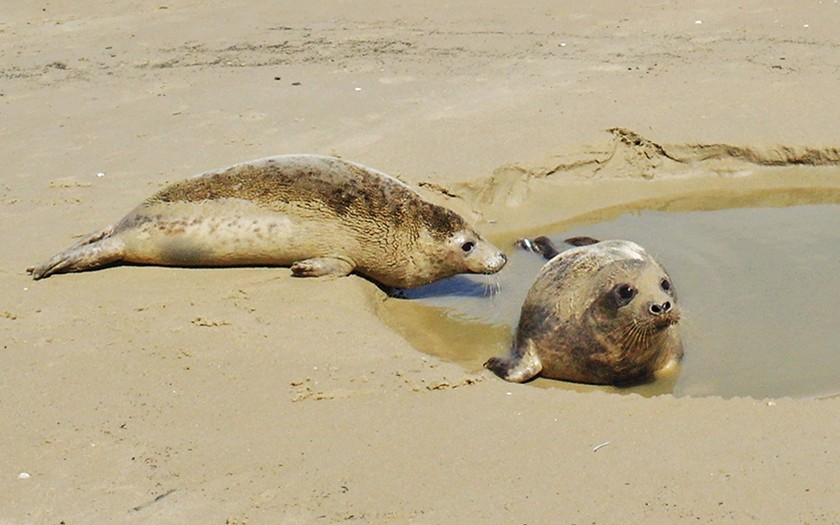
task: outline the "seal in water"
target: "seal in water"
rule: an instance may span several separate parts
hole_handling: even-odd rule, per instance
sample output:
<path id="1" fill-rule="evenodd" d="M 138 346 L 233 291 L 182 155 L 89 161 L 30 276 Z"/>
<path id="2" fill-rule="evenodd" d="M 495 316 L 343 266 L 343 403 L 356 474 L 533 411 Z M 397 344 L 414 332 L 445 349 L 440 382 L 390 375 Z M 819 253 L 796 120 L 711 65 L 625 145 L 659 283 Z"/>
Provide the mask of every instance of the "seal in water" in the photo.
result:
<path id="1" fill-rule="evenodd" d="M 28 269 L 36 280 L 58 273 L 90 270 L 117 262 L 190 267 L 255 266 L 290 266 L 295 276 L 342 276 L 355 272 L 387 287 L 412 288 L 460 273 L 496 273 L 507 261 L 500 249 L 485 241 L 455 212 L 427 201 L 401 181 L 373 169 L 337 158 L 312 155 L 286 155 L 261 159 L 210 172 L 170 185 L 143 202 L 121 221 L 87 237 L 45 263 Z"/>
<path id="2" fill-rule="evenodd" d="M 597 241 L 591 238 L 581 237 L 566 240 L 577 247 L 559 253 L 549 239 L 540 237 L 532 241 L 522 240 L 516 244 L 551 258 L 540 271 L 530 289 L 523 305 L 510 356 L 490 358 L 484 365 L 505 380 L 523 383 L 537 376 L 590 384 L 628 385 L 649 381 L 656 371 L 676 364 L 683 356 L 681 339 L 676 324 L 680 320 L 676 291 L 665 269 L 637 244 L 624 240 Z"/>

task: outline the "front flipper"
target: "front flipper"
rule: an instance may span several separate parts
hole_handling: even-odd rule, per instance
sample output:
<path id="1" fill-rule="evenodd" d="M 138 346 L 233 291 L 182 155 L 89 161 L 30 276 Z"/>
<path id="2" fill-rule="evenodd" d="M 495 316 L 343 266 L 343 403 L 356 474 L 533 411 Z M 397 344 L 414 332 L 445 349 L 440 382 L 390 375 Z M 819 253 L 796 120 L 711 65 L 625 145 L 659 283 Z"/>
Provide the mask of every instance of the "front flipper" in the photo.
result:
<path id="1" fill-rule="evenodd" d="M 542 365 L 539 358 L 529 345 L 525 352 L 520 355 L 515 349 L 509 356 L 503 357 L 492 357 L 483 365 L 492 371 L 501 378 L 511 382 L 516 382 L 520 383 L 528 381 L 532 379 L 538 375 L 542 369 Z"/>
<path id="2" fill-rule="evenodd" d="M 325 257 L 318 257 L 295 262 L 292 264 L 291 269 L 294 276 L 301 277 L 321 277 L 325 276 L 340 277 L 350 274 L 354 270 L 355 265 L 349 261 L 341 258 Z"/>

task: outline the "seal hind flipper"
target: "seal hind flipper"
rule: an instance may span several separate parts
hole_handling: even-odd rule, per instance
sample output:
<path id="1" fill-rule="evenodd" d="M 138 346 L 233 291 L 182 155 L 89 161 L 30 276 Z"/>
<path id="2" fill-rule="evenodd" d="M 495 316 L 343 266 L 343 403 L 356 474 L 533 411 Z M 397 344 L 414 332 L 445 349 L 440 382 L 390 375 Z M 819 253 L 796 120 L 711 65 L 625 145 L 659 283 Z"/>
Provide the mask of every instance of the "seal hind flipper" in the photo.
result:
<path id="1" fill-rule="evenodd" d="M 578 247 L 583 246 L 588 246 L 594 244 L 601 242 L 600 241 L 591 237 L 585 236 L 576 236 L 564 240 L 564 242 L 570 245 Z"/>
<path id="2" fill-rule="evenodd" d="M 515 245 L 526 250 L 542 255 L 545 259 L 550 260 L 559 253 L 559 251 L 554 243 L 547 236 L 540 236 L 532 240 L 525 238 L 516 241 Z"/>
<path id="3" fill-rule="evenodd" d="M 58 273 L 74 272 L 95 269 L 123 259 L 125 248 L 124 242 L 118 237 L 113 236 L 114 228 L 111 226 L 86 237 L 65 251 L 56 255 L 46 262 L 40 265 L 27 268 L 27 272 L 36 280 L 42 279 Z"/>
<path id="4" fill-rule="evenodd" d="M 349 261 L 340 258 L 326 257 L 317 257 L 295 262 L 291 267 L 293 275 L 297 277 L 321 277 L 325 276 L 340 277 L 350 274 L 354 270 L 355 265 Z"/>
<path id="5" fill-rule="evenodd" d="M 515 348 L 508 357 L 492 357 L 485 362 L 484 367 L 489 369 L 506 381 L 522 383 L 530 380 L 537 376 L 542 370 L 543 366 L 537 354 L 533 351 L 529 344 L 527 349 L 521 354 Z"/>

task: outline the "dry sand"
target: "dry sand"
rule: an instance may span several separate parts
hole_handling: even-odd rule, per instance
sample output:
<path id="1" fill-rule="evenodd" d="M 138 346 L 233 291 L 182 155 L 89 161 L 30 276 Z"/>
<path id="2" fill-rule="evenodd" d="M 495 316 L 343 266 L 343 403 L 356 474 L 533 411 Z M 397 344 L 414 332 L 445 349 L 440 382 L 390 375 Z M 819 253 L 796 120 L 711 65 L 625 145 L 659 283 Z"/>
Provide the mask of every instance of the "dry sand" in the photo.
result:
<path id="1" fill-rule="evenodd" d="M 421 2 L 328 1 L 41 2 L 13 0 L 0 13 L 0 234 L 0 339 L 0 523 L 655 523 L 838 523 L 837 471 L 840 466 L 840 400 L 772 400 L 619 396 L 512 385 L 421 354 L 378 318 L 383 293 L 359 277 L 328 281 L 292 279 L 287 269 L 197 270 L 123 267 L 32 282 L 23 269 L 67 247 L 74 237 L 110 224 L 166 182 L 242 160 L 289 152 L 337 154 L 397 175 L 465 214 L 498 243 L 508 238 L 505 231 L 540 226 L 605 206 L 704 188 L 711 200 L 751 189 L 786 188 L 787 164 L 837 164 L 840 141 L 840 6 L 836 0 L 626 4 L 622 2 Z M 837 169 L 796 182 L 817 191 L 840 188 Z"/>

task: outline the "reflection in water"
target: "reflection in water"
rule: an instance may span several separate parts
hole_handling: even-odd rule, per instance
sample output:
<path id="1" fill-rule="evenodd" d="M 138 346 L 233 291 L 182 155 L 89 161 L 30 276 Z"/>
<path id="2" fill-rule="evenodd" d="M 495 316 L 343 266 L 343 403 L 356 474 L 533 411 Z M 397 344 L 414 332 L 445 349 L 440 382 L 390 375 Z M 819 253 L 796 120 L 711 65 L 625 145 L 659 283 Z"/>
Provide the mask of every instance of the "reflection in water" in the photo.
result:
<path id="1" fill-rule="evenodd" d="M 676 395 L 704 395 L 770 397 L 792 396 L 803 397 L 827 395 L 840 392 L 840 327 L 837 323 L 835 299 L 840 293 L 840 241 L 836 232 L 840 221 L 840 205 L 808 205 L 783 208 L 749 208 L 678 212 L 646 211 L 628 213 L 608 222 L 542 232 L 557 242 L 569 236 L 586 235 L 602 239 L 621 238 L 637 241 L 662 262 L 675 281 L 685 319 L 681 324 L 687 354 L 681 371 L 648 384 L 619 391 L 651 395 L 672 391 Z M 463 364 L 469 371 L 478 371 L 486 358 L 507 352 L 525 293 L 543 262 L 539 255 L 513 250 L 506 269 L 492 279 L 498 280 L 499 294 L 485 296 L 487 277 L 462 276 L 406 293 L 413 301 L 387 300 L 386 317 L 421 351 Z M 530 385 L 581 390 L 606 389 L 540 379 Z"/>
<path id="2" fill-rule="evenodd" d="M 495 295 L 499 290 L 497 281 L 490 276 L 485 282 L 480 282 L 470 278 L 465 275 L 456 275 L 456 276 L 420 287 L 406 290 L 400 290 L 393 295 L 396 297 L 407 299 L 430 299 L 449 296 L 452 297 L 485 297 Z"/>

